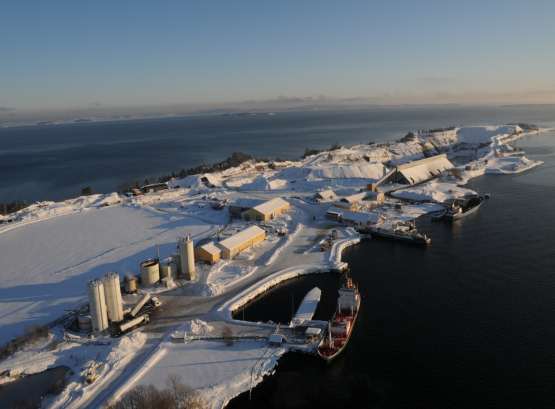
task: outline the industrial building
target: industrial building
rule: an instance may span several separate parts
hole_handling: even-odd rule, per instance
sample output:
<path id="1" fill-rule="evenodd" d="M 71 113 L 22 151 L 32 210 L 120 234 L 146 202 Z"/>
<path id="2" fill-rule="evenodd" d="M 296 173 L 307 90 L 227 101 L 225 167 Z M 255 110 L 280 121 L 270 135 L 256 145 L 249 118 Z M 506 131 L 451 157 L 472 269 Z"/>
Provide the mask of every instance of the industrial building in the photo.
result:
<path id="1" fill-rule="evenodd" d="M 441 154 L 422 159 L 399 165 L 395 169 L 395 171 L 391 173 L 387 180 L 382 181 L 385 182 L 389 182 L 413 185 L 424 182 L 437 176 L 447 170 L 454 168 L 454 165 L 449 160 L 445 154 Z"/>
<path id="2" fill-rule="evenodd" d="M 275 198 L 260 204 L 250 209 L 245 211 L 242 215 L 245 220 L 268 221 L 273 219 L 286 212 L 290 208 L 290 204 L 286 201 L 281 198 Z"/>
<path id="3" fill-rule="evenodd" d="M 327 218 L 332 220 L 341 222 L 355 226 L 364 226 L 378 222 L 379 218 L 377 214 L 373 213 L 361 212 L 355 212 L 335 207 L 330 207 L 325 214 Z"/>
<path id="4" fill-rule="evenodd" d="M 104 288 L 108 317 L 111 322 L 118 322 L 122 321 L 124 317 L 123 308 L 119 275 L 113 271 L 105 275 L 102 281 Z"/>
<path id="5" fill-rule="evenodd" d="M 214 242 L 209 242 L 195 248 L 195 254 L 196 258 L 210 264 L 214 264 L 220 260 L 221 256 L 221 249 L 216 246 Z"/>
<path id="6" fill-rule="evenodd" d="M 195 257 L 193 241 L 189 234 L 188 236 L 179 239 L 178 244 L 178 248 L 180 267 L 181 274 L 183 274 L 187 280 L 195 280 L 196 278 Z"/>
<path id="7" fill-rule="evenodd" d="M 101 280 L 91 280 L 88 285 L 89 308 L 92 322 L 92 330 L 95 332 L 100 332 L 106 330 L 108 327 L 108 321 L 107 308 L 106 304 L 104 286 Z"/>
<path id="8" fill-rule="evenodd" d="M 242 198 L 232 202 L 229 206 L 229 212 L 232 217 L 240 218 L 245 211 L 249 210 L 262 203 L 265 201 L 258 199 L 252 199 Z"/>
<path id="9" fill-rule="evenodd" d="M 266 236 L 266 232 L 258 226 L 251 226 L 220 242 L 219 245 L 222 249 L 222 257 L 225 259 L 230 259 L 245 250 L 264 240 Z"/>

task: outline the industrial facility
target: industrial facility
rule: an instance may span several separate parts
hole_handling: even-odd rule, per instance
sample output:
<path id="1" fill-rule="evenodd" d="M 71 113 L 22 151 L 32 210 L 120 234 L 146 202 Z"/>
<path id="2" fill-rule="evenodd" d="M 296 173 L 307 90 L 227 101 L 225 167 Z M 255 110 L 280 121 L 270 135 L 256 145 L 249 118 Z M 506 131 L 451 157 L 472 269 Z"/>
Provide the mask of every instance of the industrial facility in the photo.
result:
<path id="1" fill-rule="evenodd" d="M 211 242 L 198 246 L 195 250 L 195 254 L 196 258 L 210 264 L 215 264 L 220 260 L 221 256 L 221 250 L 215 243 L 211 241 Z"/>
<path id="2" fill-rule="evenodd" d="M 290 204 L 286 201 L 280 198 L 275 198 L 260 204 L 242 213 L 245 220 L 252 220 L 261 221 L 265 222 L 274 219 L 284 213 L 290 208 Z"/>
<path id="3" fill-rule="evenodd" d="M 147 294 L 143 295 L 135 305 L 130 309 L 124 310 L 119 274 L 112 272 L 108 272 L 100 281 L 99 279 L 91 280 L 88 285 L 89 311 L 89 315 L 81 313 L 77 317 L 77 325 L 80 331 L 99 334 L 109 329 L 112 335 L 119 335 L 139 325 L 149 322 L 149 317 L 148 313 L 161 305 L 158 299 Z M 125 289 L 135 293 L 137 289 L 136 277 L 127 277 L 125 283 Z M 153 259 L 147 261 L 153 262 Z"/>
<path id="4" fill-rule="evenodd" d="M 106 304 L 104 286 L 102 280 L 93 280 L 88 283 L 89 311 L 91 316 L 92 328 L 92 332 L 100 332 L 106 330 L 108 327 L 108 321 L 107 308 Z"/>
<path id="5" fill-rule="evenodd" d="M 391 172 L 387 179 L 382 181 L 383 184 L 389 182 L 412 185 L 424 182 L 437 176 L 447 170 L 454 168 L 454 165 L 449 160 L 445 154 L 441 154 L 422 159 L 399 165 L 396 167 L 394 172 Z"/>
<path id="6" fill-rule="evenodd" d="M 225 259 L 231 259 L 241 252 L 251 247 L 260 242 L 264 241 L 266 237 L 266 232 L 258 226 L 251 226 L 220 242 L 219 245 L 222 249 L 222 257 Z"/>
<path id="7" fill-rule="evenodd" d="M 191 281 L 196 279 L 195 256 L 193 241 L 189 234 L 185 237 L 179 239 L 178 244 L 180 271 L 185 277 L 186 279 Z"/>
<path id="8" fill-rule="evenodd" d="M 159 258 L 151 258 L 153 259 L 148 259 L 140 263 L 140 270 L 141 284 L 144 286 L 150 286 L 156 284 L 160 279 L 160 275 Z"/>
<path id="9" fill-rule="evenodd" d="M 104 287 L 106 306 L 109 320 L 114 323 L 121 322 L 124 317 L 120 283 L 120 279 L 118 274 L 114 272 L 111 272 L 106 274 L 102 280 Z"/>

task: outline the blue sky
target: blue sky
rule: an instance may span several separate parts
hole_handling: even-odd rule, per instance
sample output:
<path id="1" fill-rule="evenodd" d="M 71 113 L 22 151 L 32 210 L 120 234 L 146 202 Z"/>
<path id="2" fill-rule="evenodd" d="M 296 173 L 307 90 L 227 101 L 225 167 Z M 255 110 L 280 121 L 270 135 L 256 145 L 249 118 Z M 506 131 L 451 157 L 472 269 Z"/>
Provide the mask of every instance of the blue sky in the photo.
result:
<path id="1" fill-rule="evenodd" d="M 5 1 L 0 4 L 0 106 L 18 109 L 48 109 L 73 107 L 153 105 L 183 103 L 206 103 L 291 96 L 368 97 L 380 101 L 408 102 L 514 100 L 520 98 L 527 101 L 555 102 L 555 1 L 549 1 L 355 1 L 169 1 Z"/>

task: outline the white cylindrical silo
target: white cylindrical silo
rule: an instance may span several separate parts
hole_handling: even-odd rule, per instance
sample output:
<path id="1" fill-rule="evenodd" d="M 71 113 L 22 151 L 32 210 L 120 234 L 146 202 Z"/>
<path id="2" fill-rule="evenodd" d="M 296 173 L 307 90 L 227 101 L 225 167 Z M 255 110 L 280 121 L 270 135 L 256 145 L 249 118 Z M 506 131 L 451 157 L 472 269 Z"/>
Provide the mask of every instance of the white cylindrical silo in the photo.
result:
<path id="1" fill-rule="evenodd" d="M 113 322 L 119 322 L 123 320 L 123 309 L 121 291 L 120 283 L 120 279 L 118 274 L 114 272 L 108 272 L 103 279 L 104 289 L 108 315 L 109 320 Z"/>
<path id="2" fill-rule="evenodd" d="M 91 280 L 88 285 L 89 306 L 92 322 L 92 328 L 94 332 L 100 332 L 106 330 L 108 326 L 107 309 L 105 299 L 104 287 L 102 281 L 98 280 Z"/>
<path id="3" fill-rule="evenodd" d="M 183 275 L 189 280 L 194 280 L 196 277 L 194 250 L 193 241 L 189 235 L 185 236 L 187 237 L 179 239 L 179 249 L 181 269 Z"/>
<path id="4" fill-rule="evenodd" d="M 140 263 L 141 283 L 143 286 L 147 286 L 152 285 L 158 282 L 160 278 L 159 265 L 159 259 L 149 259 Z"/>

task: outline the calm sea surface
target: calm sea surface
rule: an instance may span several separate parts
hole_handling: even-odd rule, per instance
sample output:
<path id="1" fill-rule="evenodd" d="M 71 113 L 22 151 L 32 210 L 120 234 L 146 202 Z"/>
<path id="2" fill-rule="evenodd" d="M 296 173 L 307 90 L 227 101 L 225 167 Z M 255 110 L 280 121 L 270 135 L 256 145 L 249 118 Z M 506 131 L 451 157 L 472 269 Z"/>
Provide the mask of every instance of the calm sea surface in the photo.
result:
<path id="1" fill-rule="evenodd" d="M 394 242 L 370 240 L 346 251 L 345 260 L 349 262 L 352 276 L 360 286 L 363 300 L 358 322 L 349 345 L 341 359 L 328 366 L 314 358 L 290 354 L 281 359 L 276 374 L 254 389 L 251 402 L 247 392 L 231 402 L 230 408 L 337 408 L 342 407 L 365 408 L 555 408 L 555 132 L 525 138 L 518 143 L 533 158 L 545 161 L 544 165 L 526 173 L 513 176 L 484 176 L 472 181 L 470 186 L 482 192 L 490 192 L 492 197 L 476 214 L 452 225 L 422 220 L 419 226 L 433 237 L 433 245 L 427 249 Z M 246 319 L 288 322 L 293 304 L 297 305 L 308 290 L 317 284 L 323 291 L 323 298 L 315 318 L 330 319 L 337 296 L 337 277 L 331 274 L 326 276 L 312 276 L 284 285 L 245 309 Z"/>
<path id="2" fill-rule="evenodd" d="M 206 163 L 223 160 L 236 150 L 262 157 L 298 158 L 306 148 L 325 148 L 337 142 L 344 144 L 364 143 L 399 138 L 410 130 L 451 125 L 494 124 L 518 121 L 526 121 L 548 126 L 555 123 L 555 106 L 540 107 L 471 108 L 451 107 L 379 109 L 339 111 L 292 112 L 248 117 L 226 117 L 222 116 L 154 119 L 104 123 L 83 123 L 63 125 L 10 128 L 0 129 L 0 201 L 60 199 L 78 195 L 83 187 L 90 186 L 97 192 L 111 192 L 123 183 L 150 178 Z"/>

